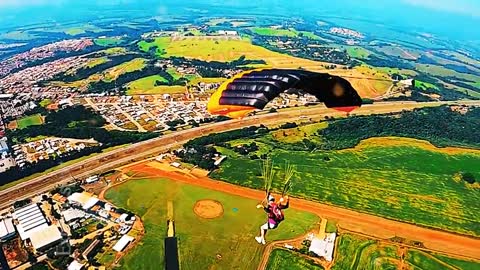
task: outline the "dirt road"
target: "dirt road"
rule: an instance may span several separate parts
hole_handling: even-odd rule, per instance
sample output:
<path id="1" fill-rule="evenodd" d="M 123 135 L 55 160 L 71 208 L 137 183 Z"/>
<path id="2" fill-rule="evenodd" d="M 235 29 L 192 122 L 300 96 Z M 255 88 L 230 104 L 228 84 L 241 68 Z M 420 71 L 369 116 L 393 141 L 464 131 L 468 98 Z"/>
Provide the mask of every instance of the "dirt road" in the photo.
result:
<path id="1" fill-rule="evenodd" d="M 438 252 L 463 258 L 480 259 L 480 240 L 478 239 L 454 234 L 387 219 L 338 207 L 295 198 L 291 198 L 290 203 L 290 208 L 306 211 L 317 214 L 321 217 L 338 221 L 337 225 L 347 230 L 372 236 L 383 239 L 388 239 L 396 236 L 405 238 L 411 240 L 422 242 L 427 249 Z M 263 191 L 238 186 L 220 181 L 212 180 L 206 177 L 196 178 L 189 177 L 175 172 L 168 172 L 142 164 L 137 164 L 127 169 L 148 174 L 155 177 L 164 177 L 177 181 L 205 188 L 261 201 L 265 195 Z M 288 211 L 287 214 L 287 223 L 288 221 Z"/>

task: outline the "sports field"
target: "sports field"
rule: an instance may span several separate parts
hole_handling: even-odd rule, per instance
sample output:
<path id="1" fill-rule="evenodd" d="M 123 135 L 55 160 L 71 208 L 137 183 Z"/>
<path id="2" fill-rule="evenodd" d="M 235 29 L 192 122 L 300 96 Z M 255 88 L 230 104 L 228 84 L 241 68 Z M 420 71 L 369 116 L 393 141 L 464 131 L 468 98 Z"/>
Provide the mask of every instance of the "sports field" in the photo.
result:
<path id="1" fill-rule="evenodd" d="M 478 269 L 480 262 L 469 261 L 447 257 L 442 255 L 433 254 L 410 248 L 398 246 L 392 243 L 387 243 L 348 234 L 344 234 L 339 236 L 336 247 L 334 263 L 331 270 L 347 270 L 362 269 L 366 270 L 383 269 L 408 269 L 431 270 L 469 270 Z"/>
<path id="2" fill-rule="evenodd" d="M 284 269 L 293 270 L 320 270 L 325 268 L 320 266 L 313 263 L 312 260 L 308 259 L 290 251 L 283 249 L 274 249 L 271 253 L 269 259 L 266 270 L 286 270 Z"/>
<path id="3" fill-rule="evenodd" d="M 17 120 L 17 125 L 19 129 L 22 129 L 28 127 L 28 126 L 39 125 L 43 124 L 44 121 L 42 116 L 39 114 L 35 114 L 33 115 L 27 116 Z"/>
<path id="4" fill-rule="evenodd" d="M 155 81 L 167 82 L 167 80 L 159 75 L 153 75 L 139 79 L 132 82 L 127 85 L 127 95 L 143 95 L 166 94 L 170 94 L 181 93 L 185 92 L 185 86 L 173 86 L 163 85 L 155 86 Z"/>
<path id="5" fill-rule="evenodd" d="M 259 226 L 266 221 L 264 212 L 255 208 L 258 201 L 248 199 L 161 178 L 162 179 L 132 179 L 107 191 L 106 198 L 116 205 L 132 211 L 140 216 L 145 226 L 146 233 L 141 243 L 125 256 L 120 262 L 120 269 L 161 269 L 164 263 L 163 240 L 166 234 L 167 206 L 168 200 L 173 202 L 175 224 L 179 245 L 179 255 L 181 263 L 181 269 L 256 269 L 261 257 L 264 247 L 255 242 L 254 237 L 258 232 Z M 290 209 L 285 211 L 286 219 L 277 230 L 271 232 L 267 235 L 267 240 L 289 239 L 303 234 L 318 222 L 318 217 L 311 214 Z M 199 217 L 194 213 L 193 208 L 196 202 L 205 199 L 219 201 L 223 206 L 223 216 L 211 219 L 204 219 Z"/>
<path id="6" fill-rule="evenodd" d="M 278 178 L 282 178 L 281 167 L 287 159 L 297 167 L 294 178 L 295 184 L 291 191 L 294 195 L 328 204 L 332 204 L 385 217 L 469 235 L 480 235 L 480 214 L 480 207 L 478 203 L 480 196 L 478 185 L 470 185 L 459 179 L 460 172 L 471 172 L 478 180 L 480 176 L 480 151 L 457 148 L 437 148 L 424 141 L 401 138 L 372 138 L 364 141 L 355 148 L 337 151 L 306 151 L 303 142 L 289 143 L 279 140 L 271 133 L 259 138 L 241 140 L 241 144 L 254 142 L 259 146 L 258 152 L 249 154 L 269 154 L 276 165 Z M 242 156 L 228 149 L 218 148 L 228 157 L 222 164 L 219 170 L 212 173 L 211 177 L 236 184 L 257 188 L 262 188 L 260 160 L 251 160 L 249 156 Z M 272 186 L 277 189 L 281 188 L 281 183 L 277 181 Z"/>

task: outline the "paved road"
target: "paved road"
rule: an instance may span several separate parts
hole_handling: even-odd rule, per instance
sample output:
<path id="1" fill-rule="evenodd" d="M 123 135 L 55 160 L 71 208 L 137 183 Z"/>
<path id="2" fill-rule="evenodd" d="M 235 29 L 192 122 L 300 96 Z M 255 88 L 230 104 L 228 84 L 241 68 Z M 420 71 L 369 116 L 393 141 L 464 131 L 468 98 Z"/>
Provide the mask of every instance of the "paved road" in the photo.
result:
<path id="1" fill-rule="evenodd" d="M 304 109 L 282 111 L 277 113 L 264 114 L 240 119 L 235 119 L 217 123 L 209 124 L 199 127 L 186 130 L 180 131 L 160 137 L 130 145 L 110 152 L 100 154 L 93 157 L 21 183 L 9 188 L 0 191 L 0 209 L 8 207 L 15 201 L 30 197 L 36 194 L 40 194 L 53 188 L 57 185 L 72 181 L 73 177 L 82 178 L 92 174 L 103 172 L 131 162 L 138 161 L 143 159 L 182 145 L 192 138 L 218 132 L 222 132 L 236 129 L 248 126 L 263 124 L 268 125 L 277 124 L 290 121 L 300 121 L 305 118 L 322 118 L 326 116 L 336 116 L 334 117 L 346 116 L 344 113 L 318 106 Z M 411 102 L 384 102 L 365 105 L 353 112 L 354 114 L 359 115 L 380 114 L 392 112 L 399 112 L 403 110 L 411 110 L 417 108 L 431 106 L 437 106 L 445 104 L 460 104 L 480 106 L 480 101 L 458 101 L 456 102 L 427 102 L 423 103 Z"/>

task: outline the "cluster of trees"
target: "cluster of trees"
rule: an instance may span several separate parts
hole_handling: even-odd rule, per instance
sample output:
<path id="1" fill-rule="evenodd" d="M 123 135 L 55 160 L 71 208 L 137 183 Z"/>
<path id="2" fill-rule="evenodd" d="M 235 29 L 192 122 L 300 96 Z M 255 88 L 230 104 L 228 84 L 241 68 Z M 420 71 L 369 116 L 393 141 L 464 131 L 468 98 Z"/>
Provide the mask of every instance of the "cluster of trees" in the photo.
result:
<path id="1" fill-rule="evenodd" d="M 250 153 L 257 151 L 259 148 L 255 142 L 251 142 L 253 143 L 239 145 L 235 147 L 229 147 L 234 151 L 242 155 L 247 155 Z"/>
<path id="2" fill-rule="evenodd" d="M 173 120 L 165 122 L 165 124 L 169 126 L 171 128 L 175 128 L 180 125 L 184 125 L 185 123 L 186 122 L 182 119 L 175 119 L 177 120 Z"/>
<path id="3" fill-rule="evenodd" d="M 215 168 L 214 159 L 215 154 L 219 154 L 213 146 L 226 146 L 225 142 L 241 138 L 252 138 L 268 132 L 268 129 L 263 125 L 258 127 L 254 126 L 248 127 L 242 129 L 212 134 L 206 136 L 193 139 L 187 142 L 184 146 L 184 151 L 177 151 L 177 156 L 179 156 L 182 161 L 196 165 L 204 169 L 211 170 Z M 259 146 L 253 145 L 255 146 L 250 145 L 248 149 L 252 149 Z"/>
<path id="4" fill-rule="evenodd" d="M 255 64 L 266 64 L 265 60 L 252 60 L 248 59 L 244 56 L 240 56 L 238 59 L 228 62 L 211 61 L 209 62 L 197 59 L 187 59 L 183 57 L 171 57 L 172 64 L 176 66 L 184 66 L 195 67 L 199 75 L 203 77 L 224 77 L 226 73 L 225 71 L 233 69 L 247 69 L 245 66 Z"/>
<path id="5" fill-rule="evenodd" d="M 470 184 L 474 184 L 477 180 L 476 180 L 474 175 L 473 174 L 468 172 L 463 172 L 465 173 L 461 173 L 461 176 L 462 180 Z"/>
<path id="6" fill-rule="evenodd" d="M 340 149 L 353 147 L 358 144 L 361 140 L 372 137 L 389 136 L 396 136 L 409 137 L 426 140 L 439 147 L 452 146 L 469 146 L 478 148 L 480 145 L 480 131 L 478 128 L 480 125 L 480 108 L 471 108 L 464 114 L 454 111 L 448 106 L 442 106 L 440 107 L 426 108 L 403 112 L 400 115 L 352 117 L 331 122 L 327 128 L 323 129 L 318 132 L 323 139 L 322 149 Z"/>

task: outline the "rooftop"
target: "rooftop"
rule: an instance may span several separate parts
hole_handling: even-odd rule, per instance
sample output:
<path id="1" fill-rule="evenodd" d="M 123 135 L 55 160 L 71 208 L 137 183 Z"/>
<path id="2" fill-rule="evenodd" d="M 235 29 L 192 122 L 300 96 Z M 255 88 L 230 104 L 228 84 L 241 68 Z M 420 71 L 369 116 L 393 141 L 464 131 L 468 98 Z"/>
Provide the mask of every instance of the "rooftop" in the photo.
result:
<path id="1" fill-rule="evenodd" d="M 31 233 L 30 234 L 30 239 L 33 247 L 37 250 L 59 241 L 62 240 L 62 236 L 57 226 L 51 225 L 41 230 L 37 230 Z"/>
<path id="2" fill-rule="evenodd" d="M 91 194 L 86 192 L 81 192 L 83 193 L 75 193 L 69 196 L 68 199 L 71 202 L 80 204 L 82 207 L 82 208 L 86 210 L 92 208 L 99 200 Z"/>
<path id="3" fill-rule="evenodd" d="M 113 250 L 119 252 L 123 251 L 128 244 L 134 240 L 134 237 L 127 235 L 123 235 L 118 242 L 114 245 Z"/>

